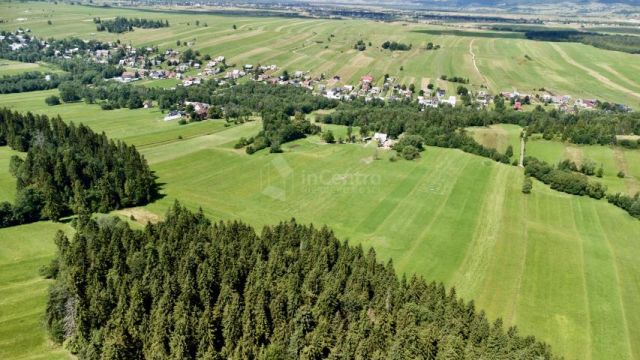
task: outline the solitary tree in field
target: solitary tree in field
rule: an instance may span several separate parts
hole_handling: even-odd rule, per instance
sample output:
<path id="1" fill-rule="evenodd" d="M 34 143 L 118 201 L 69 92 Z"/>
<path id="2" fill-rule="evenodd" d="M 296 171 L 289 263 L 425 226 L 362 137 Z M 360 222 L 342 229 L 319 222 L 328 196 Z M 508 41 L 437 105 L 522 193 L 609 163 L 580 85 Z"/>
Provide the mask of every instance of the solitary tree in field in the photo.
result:
<path id="1" fill-rule="evenodd" d="M 411 145 L 406 145 L 402 150 L 402 157 L 406 159 L 407 160 L 411 160 L 415 159 L 419 157 L 419 150 L 415 147 Z"/>
<path id="2" fill-rule="evenodd" d="M 532 181 L 530 177 L 528 176 L 527 175 L 524 179 L 522 188 L 522 192 L 526 194 L 530 194 L 532 189 Z"/>
<path id="3" fill-rule="evenodd" d="M 327 130 L 323 135 L 323 140 L 327 143 L 335 143 L 335 138 L 332 131 L 331 130 Z"/>
<path id="4" fill-rule="evenodd" d="M 505 153 L 506 156 L 510 158 L 513 156 L 513 149 L 512 145 L 509 145 L 506 150 Z"/>

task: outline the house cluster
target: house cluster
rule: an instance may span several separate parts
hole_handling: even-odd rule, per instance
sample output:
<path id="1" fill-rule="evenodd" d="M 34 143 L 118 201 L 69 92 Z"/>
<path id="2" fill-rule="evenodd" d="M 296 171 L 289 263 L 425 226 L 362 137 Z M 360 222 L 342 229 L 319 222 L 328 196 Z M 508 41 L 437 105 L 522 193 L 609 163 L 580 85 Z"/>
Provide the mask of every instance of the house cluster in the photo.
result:
<path id="1" fill-rule="evenodd" d="M 239 69 L 235 69 L 231 70 L 226 73 L 225 78 L 230 79 L 238 79 L 248 75 L 255 75 L 254 78 L 258 81 L 268 81 L 273 82 L 278 78 L 268 73 L 278 70 L 277 65 L 263 65 L 255 66 L 252 64 L 245 64 Z"/>
<path id="2" fill-rule="evenodd" d="M 0 42 L 7 43 L 11 51 L 16 51 L 28 45 L 33 39 L 26 34 L 32 31 L 28 29 L 19 29 L 12 33 L 7 32 L 3 32 L 0 36 Z"/>
<path id="3" fill-rule="evenodd" d="M 435 96 L 418 96 L 418 102 L 422 107 L 423 109 L 427 107 L 438 107 L 442 105 L 446 105 L 455 106 L 457 102 L 457 97 L 453 95 L 447 96 L 446 94 L 446 90 L 438 88 L 435 92 Z"/>
<path id="4" fill-rule="evenodd" d="M 380 147 L 386 149 L 391 149 L 392 147 L 397 141 L 390 138 L 386 133 L 381 133 L 377 132 L 373 134 L 372 140 L 376 142 L 379 148 Z"/>
<path id="5" fill-rule="evenodd" d="M 210 106 L 209 104 L 201 102 L 195 102 L 188 101 L 184 102 L 185 108 L 192 107 L 194 112 L 197 117 L 201 118 L 205 118 L 207 117 Z M 189 114 L 185 111 L 173 110 L 168 113 L 164 116 L 164 121 L 169 121 L 181 119 Z"/>

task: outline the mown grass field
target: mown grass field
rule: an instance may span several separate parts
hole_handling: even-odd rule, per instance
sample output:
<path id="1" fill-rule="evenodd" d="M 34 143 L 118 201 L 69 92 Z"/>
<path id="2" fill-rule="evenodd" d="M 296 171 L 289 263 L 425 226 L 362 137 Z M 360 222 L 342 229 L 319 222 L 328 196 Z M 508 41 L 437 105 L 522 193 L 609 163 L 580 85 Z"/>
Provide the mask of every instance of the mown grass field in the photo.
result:
<path id="1" fill-rule="evenodd" d="M 59 230 L 69 232 L 70 228 L 62 224 L 47 222 L 42 222 L 33 224 L 0 229 L 0 359 L 71 359 L 67 352 L 49 341 L 43 324 L 49 281 L 42 278 L 38 272 L 40 267 L 49 263 L 55 253 L 54 234 Z"/>
<path id="2" fill-rule="evenodd" d="M 512 159 L 519 159 L 521 144 L 520 137 L 522 130 L 521 126 L 508 124 L 500 124 L 487 127 L 470 127 L 466 129 L 469 130 L 476 141 L 486 147 L 493 148 L 503 153 L 504 153 L 509 145 L 512 147 L 513 151 Z"/>
<path id="3" fill-rule="evenodd" d="M 47 73 L 54 72 L 60 72 L 60 70 L 51 65 L 42 63 L 26 63 L 0 59 L 0 76 L 13 75 L 25 72 L 34 71 L 38 71 Z"/>
<path id="4" fill-rule="evenodd" d="M 573 161 L 579 166 L 586 161 L 592 161 L 596 164 L 596 168 L 602 166 L 604 173 L 602 178 L 592 177 L 592 180 L 602 182 L 613 193 L 619 192 L 634 195 L 640 191 L 640 151 L 627 149 L 615 146 L 583 145 L 564 143 L 558 140 L 543 140 L 540 134 L 532 134 L 526 144 L 526 156 L 532 156 L 552 164 L 556 164 L 566 159 Z M 505 151 L 509 144 L 514 148 L 514 155 L 511 159 L 517 159 L 520 151 L 520 133 L 523 129 L 518 125 L 500 124 L 487 127 L 471 127 L 466 129 L 472 133 L 475 140 L 487 147 L 494 148 L 501 152 Z M 617 177 L 620 170 L 625 174 L 624 178 Z"/>
<path id="5" fill-rule="evenodd" d="M 107 111 L 102 110 L 98 104 L 89 105 L 83 102 L 66 103 L 56 106 L 49 106 L 43 101 L 47 96 L 58 93 L 58 89 L 14 94 L 0 95 L 0 102 L 2 106 L 18 111 L 30 111 L 34 113 L 45 114 L 51 117 L 59 115 L 66 121 L 85 124 L 96 132 L 104 132 L 110 137 L 123 140 L 138 147 L 150 146 L 175 141 L 179 141 L 179 137 L 186 138 L 217 132 L 224 129 L 224 121 L 204 121 L 180 126 L 176 121 L 163 121 L 165 114 L 156 107 L 148 109 L 138 109 L 134 110 L 122 109 Z"/>
<path id="6" fill-rule="evenodd" d="M 361 144 L 327 145 L 315 137 L 288 144 L 283 155 L 270 155 L 263 152 L 250 156 L 232 148 L 233 139 L 254 132 L 257 124 L 250 123 L 210 136 L 144 151 L 165 187 L 166 198 L 146 208 L 160 214 L 176 199 L 194 208 L 201 206 L 210 217 L 224 219 L 242 219 L 258 226 L 294 217 L 300 221 L 332 226 L 339 236 L 375 249 L 385 259 L 391 258 L 398 269 L 457 286 L 462 297 L 472 299 L 492 317 L 502 316 L 508 324 L 517 324 L 521 330 L 551 343 L 558 352 L 572 358 L 631 358 L 639 356 L 640 329 L 635 324 L 640 318 L 640 302 L 638 295 L 637 235 L 640 230 L 640 222 L 605 202 L 558 193 L 537 182 L 530 197 L 521 193 L 522 171 L 515 167 L 502 165 L 455 150 L 428 148 L 418 162 L 388 162 L 388 152 L 379 152 L 380 160 L 374 160 L 375 149 Z"/>
<path id="7" fill-rule="evenodd" d="M 588 145 L 580 145 L 565 143 L 559 141 L 549 140 L 544 140 L 538 135 L 530 138 L 526 145 L 526 150 L 527 154 L 538 158 L 553 164 L 555 164 L 563 160 L 568 159 L 579 165 L 588 160 L 593 161 L 597 167 L 602 166 L 604 171 L 604 176 L 600 179 L 593 177 L 593 181 L 599 181 L 606 185 L 610 192 L 617 192 L 626 193 L 633 195 L 640 191 L 640 151 L 626 149 L 614 146 Z M 625 173 L 625 178 L 620 178 L 616 175 L 621 171 Z"/>
<path id="8" fill-rule="evenodd" d="M 374 247 L 382 258 L 391 259 L 400 271 L 419 274 L 458 288 L 458 294 L 474 301 L 492 317 L 502 316 L 506 323 L 552 344 L 554 351 L 571 359 L 640 359 L 640 249 L 637 245 L 640 223 L 607 202 L 557 193 L 536 181 L 532 195 L 521 194 L 522 170 L 454 150 L 428 147 L 419 161 L 388 162 L 389 153 L 359 144 L 325 145 L 316 136 L 285 145 L 285 154 L 276 155 L 260 152 L 252 156 L 232 147 L 239 137 L 255 135 L 261 127 L 258 121 L 227 128 L 218 120 L 183 126 L 162 120 L 163 114 L 157 109 L 101 111 L 99 106 L 79 103 L 48 107 L 43 100 L 56 90 L 0 96 L 0 104 L 17 110 L 60 115 L 67 121 L 83 122 L 95 130 L 138 146 L 157 174 L 166 198 L 140 209 L 161 216 L 176 198 L 193 209 L 200 207 L 213 219 L 240 219 L 258 227 L 295 217 L 301 222 L 327 225 L 354 244 Z M 582 96 L 595 96 L 632 104 L 640 77 L 630 56 L 574 44 L 548 44 L 481 33 L 469 37 L 459 34 L 417 33 L 428 26 L 413 24 L 172 14 L 31 3 L 3 3 L 1 30 L 27 26 L 40 35 L 93 37 L 174 48 L 176 39 L 195 42 L 194 47 L 212 55 L 224 54 L 231 62 L 273 64 L 290 69 L 342 75 L 347 83 L 370 71 L 379 79 L 385 72 L 416 85 L 433 81 L 452 90 L 454 85 L 436 79 L 442 74 L 469 76 L 475 87 L 486 81 L 492 90 L 529 89 L 540 87 Z M 66 358 L 65 352 L 49 344 L 41 324 L 48 283 L 38 275 L 38 268 L 54 256 L 53 234 L 59 229 L 70 231 L 66 225 L 42 223 L 0 230 L 0 359 Z M 562 143 L 531 139 L 526 153 L 553 163 L 572 155 L 578 159 L 586 156 L 605 166 L 604 181 L 610 188 L 631 191 L 627 181 L 614 177 L 621 165 L 636 179 L 640 179 L 640 152 L 603 147 L 578 147 L 582 155 Z M 120 35 L 95 32 L 92 16 L 111 17 L 116 15 L 168 19 L 172 25 L 169 29 L 140 30 Z M 519 127 L 470 128 L 477 140 L 504 150 L 510 143 L 519 154 Z M 15 183 L 7 172 L 11 150 L 0 148 L 0 201 L 13 199 Z M 385 39 L 413 43 L 412 51 L 391 53 L 375 49 Z M 350 49 L 359 38 L 375 44 L 362 53 Z M 444 48 L 430 52 L 420 49 L 430 40 Z M 345 127 L 331 126 L 336 136 L 346 136 Z M 474 68 L 470 48 L 476 56 L 479 73 Z M 521 61 L 527 53 L 533 60 Z"/>
<path id="9" fill-rule="evenodd" d="M 35 35 L 59 37 L 75 36 L 85 39 L 115 40 L 136 45 L 158 46 L 162 49 L 176 48 L 176 40 L 192 42 L 195 49 L 213 56 L 224 55 L 230 64 L 275 64 L 282 69 L 308 71 L 313 74 L 340 75 L 343 83 L 357 83 L 362 75 L 370 73 L 381 83 L 384 73 L 394 77 L 404 84 L 415 84 L 417 88 L 425 87 L 429 82 L 453 92 L 457 85 L 438 79 L 441 75 L 469 77 L 473 89 L 485 85 L 493 92 L 516 90 L 529 93 L 536 89 L 544 88 L 554 93 L 620 102 L 636 108 L 640 102 L 640 63 L 635 55 L 603 50 L 581 44 L 540 42 L 521 39 L 519 34 L 498 32 L 453 30 L 448 27 L 403 22 L 385 23 L 361 20 L 335 20 L 265 17 L 252 17 L 156 12 L 53 4 L 27 3 L 3 3 L 3 20 L 0 29 L 30 28 Z M 116 16 L 138 17 L 169 20 L 171 27 L 159 29 L 139 29 L 123 34 L 97 33 L 92 17 L 111 18 Z M 386 40 L 413 44 L 412 50 L 391 52 L 381 49 L 381 44 Z M 354 44 L 361 39 L 373 45 L 361 53 L 353 49 Z M 429 51 L 424 49 L 428 41 L 441 45 L 441 50 Z"/>
<path id="10" fill-rule="evenodd" d="M 493 318 L 501 315 L 508 325 L 517 325 L 523 333 L 532 334 L 552 344 L 557 352 L 576 359 L 635 358 L 640 353 L 640 298 L 637 235 L 640 231 L 640 222 L 605 202 L 558 193 L 537 182 L 530 196 L 521 193 L 522 171 L 516 167 L 503 165 L 455 150 L 428 148 L 419 161 L 388 161 L 389 152 L 379 151 L 363 144 L 326 145 L 317 136 L 284 145 L 285 154 L 277 155 L 261 152 L 250 156 L 232 146 L 239 137 L 256 134 L 261 124 L 255 121 L 206 135 L 141 148 L 162 183 L 165 198 L 139 211 L 162 215 L 176 198 L 194 209 L 200 207 L 213 219 L 241 219 L 258 227 L 294 217 L 303 222 L 331 226 L 340 237 L 367 247 L 373 246 L 383 259 L 392 259 L 400 271 L 414 273 L 458 287 L 460 295 L 473 300 Z M 42 316 L 42 308 L 2 303 L 0 313 L 23 313 L 26 322 L 32 323 L 25 338 L 39 337 L 27 346 L 10 348 L 11 357 L 23 357 L 27 353 L 59 354 L 59 350 L 48 348 L 42 329 L 35 327 Z M 36 233 L 29 227 L 7 229 L 0 233 L 2 241 L 10 241 L 16 233 L 44 245 L 38 248 L 42 262 L 52 256 L 53 225 L 33 224 L 44 227 Z M 5 247 L 0 250 L 7 266 L 15 265 L 19 274 L 29 274 L 44 298 L 46 282 L 36 276 L 41 262 L 22 264 L 22 258 L 9 256 Z M 3 339 L 15 338 L 7 334 Z"/>

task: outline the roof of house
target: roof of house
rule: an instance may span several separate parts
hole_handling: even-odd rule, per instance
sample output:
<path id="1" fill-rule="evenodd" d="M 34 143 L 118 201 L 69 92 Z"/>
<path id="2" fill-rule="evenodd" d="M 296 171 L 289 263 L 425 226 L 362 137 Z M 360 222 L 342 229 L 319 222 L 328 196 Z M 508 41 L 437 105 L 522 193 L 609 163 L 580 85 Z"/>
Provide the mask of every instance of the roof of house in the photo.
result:
<path id="1" fill-rule="evenodd" d="M 373 80 L 373 76 L 369 75 L 365 75 L 360 79 L 364 82 L 372 82 Z"/>

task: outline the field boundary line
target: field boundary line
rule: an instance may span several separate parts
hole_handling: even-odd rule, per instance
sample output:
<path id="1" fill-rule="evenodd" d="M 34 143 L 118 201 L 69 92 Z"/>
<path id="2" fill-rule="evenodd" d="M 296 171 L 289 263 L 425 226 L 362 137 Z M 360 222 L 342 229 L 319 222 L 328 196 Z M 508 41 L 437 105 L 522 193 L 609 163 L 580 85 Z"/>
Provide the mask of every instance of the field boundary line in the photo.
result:
<path id="1" fill-rule="evenodd" d="M 584 71 L 589 75 L 597 80 L 601 83 L 606 86 L 633 96 L 640 99 L 640 94 L 633 91 L 614 82 L 608 78 L 596 71 L 588 67 L 577 62 L 572 58 L 562 49 L 556 44 L 552 43 L 551 45 L 567 63 L 576 67 Z"/>
<path id="2" fill-rule="evenodd" d="M 633 358 L 633 350 L 631 346 L 632 337 L 629 332 L 629 328 L 627 320 L 626 311 L 623 299 L 622 290 L 623 287 L 620 278 L 616 254 L 609 238 L 602 225 L 601 219 L 597 209 L 593 209 L 597 216 L 597 225 L 602 236 L 605 239 L 607 247 L 613 259 L 612 264 L 614 270 L 616 282 L 619 286 L 617 287 L 618 291 L 618 299 L 620 303 L 622 315 L 623 324 L 627 341 L 626 342 L 628 352 L 630 358 Z"/>
<path id="3" fill-rule="evenodd" d="M 483 196 L 483 201 L 481 212 L 485 216 L 480 216 L 477 220 L 472 238 L 465 251 L 465 256 L 452 282 L 469 293 L 479 294 L 485 282 L 488 274 L 487 269 L 490 265 L 493 251 L 498 240 L 498 236 L 502 228 L 501 221 L 504 214 L 505 191 L 507 186 L 508 167 L 498 165 L 491 174 L 491 183 L 494 184 Z M 464 273 L 460 271 L 464 269 Z"/>
<path id="4" fill-rule="evenodd" d="M 578 228 L 578 224 L 576 222 L 576 217 L 579 213 L 576 210 L 576 201 L 578 201 L 578 209 L 581 214 L 581 207 L 578 198 L 574 199 L 569 199 L 572 212 L 571 221 L 572 219 L 572 226 L 578 240 L 578 244 L 580 252 L 580 257 L 579 255 L 581 269 L 582 269 L 581 273 L 586 320 L 586 328 L 589 328 L 586 332 L 587 342 L 588 340 L 587 352 L 585 358 L 593 359 L 593 344 L 592 323 L 588 290 L 587 279 L 584 240 Z"/>
<path id="5" fill-rule="evenodd" d="M 480 71 L 477 65 L 476 60 L 476 56 L 474 52 L 472 47 L 475 40 L 475 38 L 470 41 L 469 46 L 469 52 L 472 58 L 472 62 L 474 67 L 476 71 L 480 76 L 485 84 L 483 84 L 487 87 L 489 86 L 487 79 Z"/>

